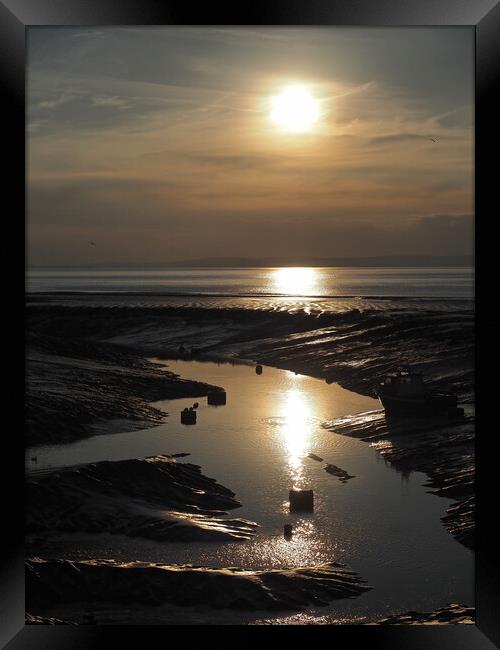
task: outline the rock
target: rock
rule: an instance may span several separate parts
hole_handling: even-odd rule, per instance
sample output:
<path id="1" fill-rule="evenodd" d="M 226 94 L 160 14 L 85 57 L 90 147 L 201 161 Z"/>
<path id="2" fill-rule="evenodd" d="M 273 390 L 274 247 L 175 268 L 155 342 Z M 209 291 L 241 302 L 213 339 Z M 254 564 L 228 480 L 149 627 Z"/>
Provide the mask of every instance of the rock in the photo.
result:
<path id="1" fill-rule="evenodd" d="M 166 565 L 137 562 L 122 563 L 111 560 L 96 560 L 78 561 L 33 559 L 26 561 L 26 596 L 28 609 L 36 614 L 37 608 L 72 603 L 118 603 L 121 607 L 134 603 L 149 605 L 168 603 L 184 606 L 206 606 L 218 609 L 263 610 L 290 610 L 299 611 L 310 605 L 325 605 L 332 600 L 357 596 L 372 588 L 365 585 L 359 576 L 337 563 L 330 563 L 312 567 L 254 571 L 234 568 L 220 569 L 187 565 Z"/>
<path id="2" fill-rule="evenodd" d="M 241 506 L 231 491 L 202 474 L 198 466 L 187 463 L 180 463 L 167 456 L 157 456 L 140 460 L 136 459 L 112 462 L 106 461 L 70 468 L 27 481 L 27 507 L 26 526 L 27 534 L 36 536 L 58 532 L 74 532 L 111 533 L 164 541 L 239 541 L 252 538 L 257 524 L 244 520 L 223 518 L 225 511 Z"/>
<path id="3" fill-rule="evenodd" d="M 74 625 L 78 624 L 75 621 L 65 620 L 59 618 L 55 618 L 39 616 L 34 615 L 26 611 L 25 625 Z"/>
<path id="4" fill-rule="evenodd" d="M 216 390 L 212 390 L 208 392 L 207 397 L 207 401 L 209 405 L 225 405 L 227 397 L 226 398 L 226 393 L 224 389 L 218 389 Z"/>
<path id="5" fill-rule="evenodd" d="M 349 474 L 344 470 L 332 464 L 327 464 L 325 467 L 325 471 L 338 477 L 341 482 L 347 482 L 348 479 L 355 478 L 355 476 Z"/>
<path id="6" fill-rule="evenodd" d="M 380 620 L 377 624 L 384 625 L 434 625 L 457 624 L 475 624 L 475 609 L 457 604 L 450 604 L 445 607 L 431 612 L 408 612 L 391 616 Z"/>
<path id="7" fill-rule="evenodd" d="M 184 408 L 180 415 L 181 423 L 185 425 L 192 425 L 196 424 L 197 418 L 196 412 L 193 408 L 187 409 L 189 408 Z"/>
<path id="8" fill-rule="evenodd" d="M 290 512 L 314 512 L 314 495 L 313 490 L 295 490 L 293 489 L 289 491 L 289 496 Z"/>

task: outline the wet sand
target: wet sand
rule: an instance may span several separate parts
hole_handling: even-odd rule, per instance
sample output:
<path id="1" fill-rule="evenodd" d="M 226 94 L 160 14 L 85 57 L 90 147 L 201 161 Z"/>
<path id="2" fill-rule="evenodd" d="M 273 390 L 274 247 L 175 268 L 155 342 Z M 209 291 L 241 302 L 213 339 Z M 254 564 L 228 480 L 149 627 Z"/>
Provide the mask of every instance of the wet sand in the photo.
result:
<path id="1" fill-rule="evenodd" d="M 226 519 L 227 510 L 241 507 L 233 492 L 202 474 L 200 467 L 164 455 L 142 459 L 134 459 L 112 462 L 104 461 L 51 472 L 44 476 L 31 478 L 27 482 L 27 510 L 26 531 L 28 535 L 49 535 L 55 532 L 72 533 L 110 533 L 168 542 L 219 541 L 246 540 L 254 535 L 255 523 L 239 519 Z"/>
<path id="2" fill-rule="evenodd" d="M 367 309 L 363 311 L 356 309 L 335 313 L 316 313 L 236 309 L 105 306 L 79 306 L 41 304 L 35 301 L 28 305 L 29 328 L 32 334 L 28 343 L 35 347 L 48 337 L 52 338 L 59 354 L 63 344 L 74 350 L 78 340 L 91 341 L 118 351 L 124 348 L 152 356 L 181 357 L 180 348 L 184 347 L 186 357 L 191 351 L 206 358 L 243 358 L 337 382 L 344 387 L 362 394 L 374 396 L 374 388 L 381 375 L 401 365 L 410 364 L 423 372 L 436 388 L 451 389 L 459 395 L 461 402 L 473 403 L 474 359 L 474 312 L 466 307 L 443 311 L 430 305 L 425 309 L 387 307 L 383 310 Z M 56 329 L 64 332 L 64 342 L 52 336 Z"/>
<path id="3" fill-rule="evenodd" d="M 36 339 L 29 337 L 26 361 L 28 382 L 26 406 L 27 444 L 63 443 L 110 430 L 109 419 L 114 418 L 120 419 L 120 431 L 130 431 L 151 427 L 164 421 L 165 413 L 152 406 L 151 402 L 161 399 L 171 399 L 188 396 L 198 397 L 206 395 L 213 387 L 203 383 L 179 378 L 170 373 L 163 372 L 148 361 L 140 354 L 116 345 L 89 340 L 42 337 Z"/>
<path id="4" fill-rule="evenodd" d="M 169 603 L 186 607 L 203 605 L 213 609 L 226 609 L 244 611 L 300 611 L 308 605 L 324 606 L 334 599 L 351 598 L 371 589 L 354 573 L 337 563 L 332 563 L 311 568 L 303 567 L 284 570 L 251 571 L 234 568 L 218 569 L 185 565 L 164 565 L 140 562 L 121 563 L 111 560 L 97 560 L 81 561 L 32 559 L 26 562 L 28 608 L 32 611 L 61 603 L 77 603 L 77 611 L 81 609 L 81 603 L 111 603 L 156 606 Z"/>
<path id="5" fill-rule="evenodd" d="M 475 609 L 457 604 L 451 604 L 433 612 L 409 612 L 402 614 L 388 617 L 379 621 L 380 625 L 436 625 L 459 624 L 475 624 Z"/>

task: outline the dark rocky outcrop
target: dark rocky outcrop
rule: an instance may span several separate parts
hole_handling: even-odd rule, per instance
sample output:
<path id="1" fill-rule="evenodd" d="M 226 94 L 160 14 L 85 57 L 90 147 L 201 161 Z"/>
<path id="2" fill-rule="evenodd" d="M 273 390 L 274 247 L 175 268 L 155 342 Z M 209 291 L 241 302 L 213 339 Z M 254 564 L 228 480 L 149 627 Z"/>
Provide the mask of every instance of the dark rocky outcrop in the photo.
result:
<path id="1" fill-rule="evenodd" d="M 457 305 L 449 311 L 436 308 L 432 302 L 420 303 L 413 309 L 409 306 L 370 308 L 336 312 L 315 313 L 238 309 L 153 307 L 121 306 L 106 306 L 106 298 L 93 306 L 84 305 L 85 298 L 74 296 L 61 298 L 44 296 L 45 304 L 38 303 L 32 296 L 28 312 L 32 336 L 38 339 L 52 333 L 56 327 L 68 337 L 116 344 L 151 354 L 177 355 L 181 345 L 196 347 L 198 353 L 208 359 L 211 355 L 232 355 L 338 382 L 344 387 L 374 397 L 374 387 L 381 375 L 399 366 L 411 363 L 431 380 L 435 387 L 450 389 L 457 393 L 462 401 L 473 399 L 474 366 L 474 312 L 470 307 Z"/>
<path id="2" fill-rule="evenodd" d="M 34 536 L 62 532 L 112 533 L 164 541 L 236 541 L 253 537 L 256 524 L 245 520 L 225 518 L 226 511 L 240 506 L 233 492 L 202 474 L 199 466 L 188 463 L 180 463 L 168 456 L 157 456 L 141 460 L 135 459 L 113 462 L 106 461 L 69 468 L 27 480 L 27 505 L 26 532 Z"/>
<path id="3" fill-rule="evenodd" d="M 388 617 L 377 622 L 381 625 L 436 625 L 459 624 L 475 624 L 475 609 L 457 604 L 450 604 L 445 607 L 432 612 L 416 612 L 412 611 Z"/>
<path id="4" fill-rule="evenodd" d="M 325 471 L 337 477 L 341 483 L 346 483 L 350 479 L 355 478 L 355 476 L 349 474 L 344 470 L 335 465 L 329 463 L 325 465 Z"/>
<path id="5" fill-rule="evenodd" d="M 95 426 L 99 421 L 120 418 L 120 431 L 151 427 L 162 422 L 166 414 L 149 403 L 156 400 L 206 395 L 214 387 L 204 383 L 183 379 L 148 362 L 143 356 L 132 350 L 110 343 L 41 335 L 30 332 L 26 357 L 27 384 L 26 403 L 27 444 L 32 445 L 72 441 L 96 433 Z"/>
<path id="6" fill-rule="evenodd" d="M 334 599 L 355 597 L 370 589 L 356 574 L 336 563 L 324 564 L 316 567 L 255 571 L 234 568 L 220 569 L 187 565 L 164 565 L 139 562 L 121 563 L 111 560 L 92 560 L 75 562 L 67 560 L 45 560 L 34 558 L 26 562 L 26 586 L 28 611 L 36 613 L 39 609 L 61 604 L 103 601 L 109 603 L 156 605 L 167 603 L 183 606 L 208 606 L 217 609 L 250 610 L 300 610 L 309 605 L 325 605 Z"/>
<path id="7" fill-rule="evenodd" d="M 38 616 L 28 613 L 26 613 L 25 624 L 28 625 L 76 625 L 77 623 L 73 621 L 63 620 L 64 619 L 50 617 Z"/>

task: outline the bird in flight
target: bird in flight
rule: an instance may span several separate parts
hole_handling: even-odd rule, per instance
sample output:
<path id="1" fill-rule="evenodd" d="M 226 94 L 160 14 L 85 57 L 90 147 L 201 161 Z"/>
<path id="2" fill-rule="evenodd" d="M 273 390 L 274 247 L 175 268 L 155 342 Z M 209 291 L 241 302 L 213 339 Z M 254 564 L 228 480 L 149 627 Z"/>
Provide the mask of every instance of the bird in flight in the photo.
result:
<path id="1" fill-rule="evenodd" d="M 431 138 L 433 137 L 429 138 L 432 142 L 437 142 L 438 140 L 438 138 Z"/>

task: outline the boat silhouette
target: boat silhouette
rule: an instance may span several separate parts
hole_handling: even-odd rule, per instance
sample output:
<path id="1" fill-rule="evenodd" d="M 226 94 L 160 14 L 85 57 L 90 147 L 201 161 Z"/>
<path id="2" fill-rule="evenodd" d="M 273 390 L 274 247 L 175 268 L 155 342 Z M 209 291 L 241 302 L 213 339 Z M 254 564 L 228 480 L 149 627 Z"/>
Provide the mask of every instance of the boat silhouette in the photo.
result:
<path id="1" fill-rule="evenodd" d="M 377 395 L 388 415 L 416 416 L 440 415 L 439 414 L 458 415 L 464 411 L 457 408 L 457 396 L 450 394 L 445 394 L 429 390 L 424 383 L 423 373 L 412 371 L 408 366 L 387 375 L 377 388 Z"/>

